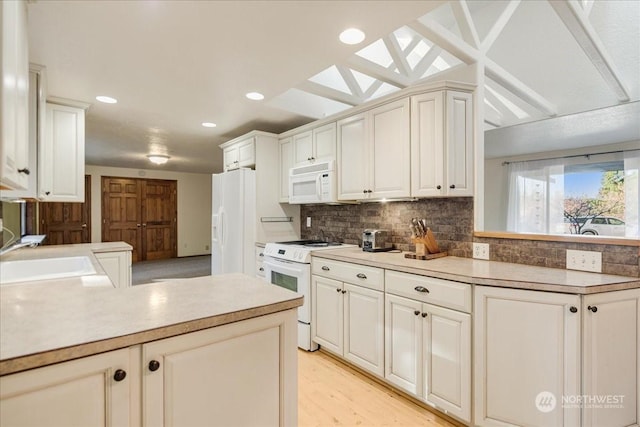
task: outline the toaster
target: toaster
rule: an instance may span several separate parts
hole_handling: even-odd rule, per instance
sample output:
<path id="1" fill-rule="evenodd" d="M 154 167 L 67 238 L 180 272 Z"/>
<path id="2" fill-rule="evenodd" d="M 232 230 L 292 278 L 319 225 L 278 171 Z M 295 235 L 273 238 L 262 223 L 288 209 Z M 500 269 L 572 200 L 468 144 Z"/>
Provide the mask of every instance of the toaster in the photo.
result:
<path id="1" fill-rule="evenodd" d="M 390 234 L 388 230 L 370 229 L 365 229 L 362 236 L 362 247 L 363 251 L 371 252 L 375 252 L 388 251 L 392 249 L 392 244 L 390 241 Z"/>

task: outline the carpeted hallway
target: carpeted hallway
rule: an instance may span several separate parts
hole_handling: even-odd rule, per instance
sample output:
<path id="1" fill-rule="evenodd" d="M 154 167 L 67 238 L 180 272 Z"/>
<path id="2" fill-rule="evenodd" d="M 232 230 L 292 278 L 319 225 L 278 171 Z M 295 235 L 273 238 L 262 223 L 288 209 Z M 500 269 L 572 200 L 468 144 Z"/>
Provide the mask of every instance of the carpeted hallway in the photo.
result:
<path id="1" fill-rule="evenodd" d="M 211 255 L 203 255 L 201 256 L 196 256 L 159 260 L 143 261 L 132 264 L 132 284 L 135 285 L 149 283 L 163 279 L 195 277 L 211 275 Z"/>

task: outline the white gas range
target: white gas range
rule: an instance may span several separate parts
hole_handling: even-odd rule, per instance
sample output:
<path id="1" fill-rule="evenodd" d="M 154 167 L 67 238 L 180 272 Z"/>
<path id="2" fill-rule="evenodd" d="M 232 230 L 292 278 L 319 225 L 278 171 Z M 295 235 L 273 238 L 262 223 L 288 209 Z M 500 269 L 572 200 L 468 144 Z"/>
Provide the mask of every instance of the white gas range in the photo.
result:
<path id="1" fill-rule="evenodd" d="M 339 243 L 327 242 L 319 240 L 298 240 L 287 242 L 267 243 L 263 252 L 265 257 L 264 261 L 265 275 L 266 280 L 272 284 L 300 293 L 304 296 L 304 304 L 298 308 L 298 346 L 308 351 L 315 351 L 319 346 L 311 340 L 311 253 L 320 250 L 335 249 L 356 246 Z"/>

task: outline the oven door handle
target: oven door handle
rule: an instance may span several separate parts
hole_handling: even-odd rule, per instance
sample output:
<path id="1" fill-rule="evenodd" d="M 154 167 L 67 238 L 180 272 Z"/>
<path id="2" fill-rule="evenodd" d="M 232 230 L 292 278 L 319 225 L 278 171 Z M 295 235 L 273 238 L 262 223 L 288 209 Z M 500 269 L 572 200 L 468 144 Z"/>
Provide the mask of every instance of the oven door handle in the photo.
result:
<path id="1" fill-rule="evenodd" d="M 268 267 L 272 272 L 275 268 L 276 269 L 280 271 L 284 271 L 289 272 L 295 275 L 301 274 L 299 269 L 295 269 L 288 266 L 281 262 L 274 260 L 265 260 L 264 265 Z"/>

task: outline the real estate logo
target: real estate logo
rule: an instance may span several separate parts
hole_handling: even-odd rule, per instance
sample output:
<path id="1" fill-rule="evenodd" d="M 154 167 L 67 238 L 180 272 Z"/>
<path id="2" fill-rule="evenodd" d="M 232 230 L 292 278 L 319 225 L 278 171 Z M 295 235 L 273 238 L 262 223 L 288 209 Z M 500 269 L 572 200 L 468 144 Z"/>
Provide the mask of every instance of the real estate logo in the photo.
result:
<path id="1" fill-rule="evenodd" d="M 535 400 L 535 404 L 537 408 L 540 412 L 547 413 L 552 411 L 555 409 L 557 402 L 555 395 L 551 392 L 547 391 L 542 391 L 536 396 Z"/>

